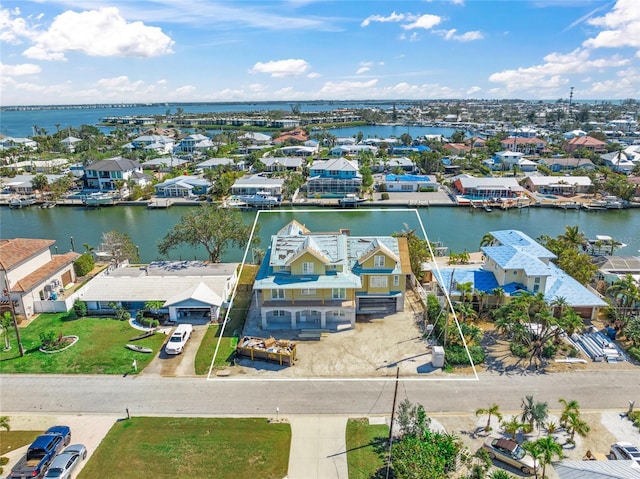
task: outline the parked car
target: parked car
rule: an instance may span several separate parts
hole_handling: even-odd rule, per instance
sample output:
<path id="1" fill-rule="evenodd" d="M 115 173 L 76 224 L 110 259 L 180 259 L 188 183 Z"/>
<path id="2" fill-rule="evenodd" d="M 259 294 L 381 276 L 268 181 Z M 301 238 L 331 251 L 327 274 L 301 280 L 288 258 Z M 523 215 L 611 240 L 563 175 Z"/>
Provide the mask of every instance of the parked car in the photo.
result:
<path id="1" fill-rule="evenodd" d="M 175 355 L 182 353 L 185 346 L 187 342 L 190 337 L 193 328 L 191 324 L 180 324 L 174 331 L 165 346 L 165 350 L 167 354 Z"/>
<path id="2" fill-rule="evenodd" d="M 68 437 L 70 440 L 70 431 L 68 427 L 64 426 L 58 426 L 59 430 L 62 434 L 58 432 L 51 432 L 38 436 L 28 448 L 26 453 L 13 467 L 9 476 L 11 479 L 36 478 L 40 478 L 44 476 L 52 461 L 64 446 L 64 442 Z"/>
<path id="3" fill-rule="evenodd" d="M 73 472 L 81 460 L 81 456 L 75 453 L 65 453 L 63 452 L 54 458 L 53 462 L 51 463 L 45 476 L 46 479 L 70 479 Z"/>
<path id="4" fill-rule="evenodd" d="M 490 458 L 503 462 L 517 468 L 525 474 L 532 474 L 537 465 L 533 457 L 526 452 L 517 442 L 509 439 L 494 437 L 492 436 L 487 439 L 481 447 L 486 450 Z"/>
<path id="5" fill-rule="evenodd" d="M 66 446 L 70 444 L 71 438 L 71 429 L 67 426 L 56 425 L 49 428 L 44 434 L 60 434 L 63 438 L 63 445 Z"/>
<path id="6" fill-rule="evenodd" d="M 630 460 L 634 461 L 640 466 L 640 451 L 637 447 L 630 443 L 626 442 L 619 442 L 611 445 L 610 450 L 610 458 L 617 460 Z"/>
<path id="7" fill-rule="evenodd" d="M 64 449 L 63 453 L 74 453 L 80 456 L 82 460 L 85 460 L 87 456 L 87 450 L 85 445 L 81 444 L 75 444 L 69 446 Z"/>

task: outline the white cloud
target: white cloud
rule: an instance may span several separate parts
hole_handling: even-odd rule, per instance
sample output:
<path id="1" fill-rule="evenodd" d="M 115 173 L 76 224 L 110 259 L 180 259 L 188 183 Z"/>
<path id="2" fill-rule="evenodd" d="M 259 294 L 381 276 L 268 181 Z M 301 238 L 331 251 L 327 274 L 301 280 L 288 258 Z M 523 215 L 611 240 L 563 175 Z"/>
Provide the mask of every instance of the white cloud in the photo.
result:
<path id="1" fill-rule="evenodd" d="M 0 10 L 0 41 L 9 43 L 10 44 L 20 44 L 22 37 L 29 37 L 29 28 L 26 21 L 22 18 L 13 18 L 20 14 L 20 10 L 16 8 L 12 11 L 5 9 Z"/>
<path id="2" fill-rule="evenodd" d="M 555 52 L 544 57 L 545 63 L 524 68 L 505 70 L 493 74 L 489 77 L 489 81 L 504 84 L 508 92 L 519 91 L 539 91 L 545 89 L 556 89 L 569 83 L 565 75 L 582 74 L 592 71 L 598 71 L 603 69 L 627 65 L 629 60 L 617 55 L 606 58 L 591 59 L 589 50 L 578 48 L 567 54 L 563 54 Z"/>
<path id="3" fill-rule="evenodd" d="M 467 96 L 468 95 L 472 95 L 482 90 L 483 89 L 477 86 L 474 86 L 470 88 L 466 91 Z"/>
<path id="4" fill-rule="evenodd" d="M 471 41 L 480 40 L 484 38 L 483 34 L 479 31 L 469 31 L 462 34 L 457 34 L 457 29 L 452 29 L 448 30 L 438 30 L 434 31 L 434 33 L 442 36 L 445 40 L 452 40 L 462 42 L 466 42 Z"/>
<path id="5" fill-rule="evenodd" d="M 107 92 L 111 92 L 115 91 L 120 92 L 126 92 L 137 91 L 140 87 L 144 85 L 144 81 L 140 80 L 133 82 L 129 80 L 128 76 L 123 75 L 118 77 L 108 78 L 104 78 L 97 81 L 96 85 L 99 89 L 103 89 Z"/>
<path id="6" fill-rule="evenodd" d="M 382 23 L 393 22 L 397 22 L 401 21 L 405 19 L 405 14 L 397 14 L 394 10 L 390 15 L 386 17 L 379 15 L 371 15 L 361 22 L 361 27 L 366 27 L 373 22 Z"/>
<path id="7" fill-rule="evenodd" d="M 366 66 L 361 66 L 363 67 L 358 68 L 356 72 L 358 74 L 366 73 L 366 72 L 370 71 L 370 67 Z"/>
<path id="8" fill-rule="evenodd" d="M 321 74 L 316 72 L 312 72 L 307 75 L 307 78 L 312 79 L 321 77 Z"/>
<path id="9" fill-rule="evenodd" d="M 594 38 L 590 38 L 583 43 L 583 46 L 591 48 L 610 48 L 629 47 L 640 48 L 640 5 L 637 0 L 618 0 L 613 9 L 603 16 L 589 19 L 587 23 L 593 26 L 605 28 Z"/>
<path id="10" fill-rule="evenodd" d="M 110 57 L 136 57 L 140 58 L 153 57 L 173 53 L 172 48 L 174 41 L 159 28 L 148 26 L 140 22 L 126 22 L 115 6 L 82 12 L 67 11 L 57 16 L 47 30 L 32 29 L 24 34 L 34 43 L 22 53 L 29 58 L 52 60 L 63 60 L 66 52 L 79 52 L 89 56 Z"/>
<path id="11" fill-rule="evenodd" d="M 416 18 L 412 18 L 412 22 L 408 24 L 402 25 L 402 28 L 406 30 L 410 30 L 418 28 L 423 29 L 430 29 L 437 25 L 441 23 L 442 19 L 440 16 L 428 14 L 424 14 Z"/>
<path id="12" fill-rule="evenodd" d="M 365 82 L 355 81 L 331 82 L 326 82 L 321 89 L 318 96 L 320 98 L 336 98 L 338 99 L 347 98 L 351 95 L 357 95 L 357 97 L 361 98 L 377 84 L 376 78 Z"/>
<path id="13" fill-rule="evenodd" d="M 311 65 L 302 59 L 285 59 L 287 60 L 270 61 L 265 63 L 261 62 L 256 63 L 251 70 L 248 71 L 251 73 L 265 73 L 277 78 L 301 75 L 307 72 Z"/>
<path id="14" fill-rule="evenodd" d="M 33 75 L 41 72 L 41 68 L 39 65 L 31 64 L 25 63 L 27 64 L 10 65 L 4 64 L 0 64 L 0 76 L 18 76 Z"/>
<path id="15" fill-rule="evenodd" d="M 176 88 L 175 93 L 178 95 L 187 97 L 191 97 L 196 91 L 196 87 L 192 85 L 187 85 L 180 87 Z"/>

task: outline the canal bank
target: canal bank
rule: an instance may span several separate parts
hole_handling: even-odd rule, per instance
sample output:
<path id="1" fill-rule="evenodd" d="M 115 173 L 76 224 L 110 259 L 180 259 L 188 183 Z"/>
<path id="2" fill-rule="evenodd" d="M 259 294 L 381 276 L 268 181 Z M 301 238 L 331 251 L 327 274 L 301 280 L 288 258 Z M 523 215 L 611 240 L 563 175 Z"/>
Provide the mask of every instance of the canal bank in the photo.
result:
<path id="1" fill-rule="evenodd" d="M 593 238 L 597 235 L 608 235 L 627 245 L 617 253 L 628 256 L 640 254 L 640 209 L 623 209 L 596 213 L 579 210 L 566 210 L 555 208 L 527 208 L 487 212 L 483 210 L 471 211 L 465 207 L 448 206 L 430 207 L 394 207 L 390 205 L 351 209 L 332 207 L 323 208 L 304 204 L 290 208 L 277 208 L 259 213 L 261 248 L 265 249 L 272 234 L 294 218 L 314 231 L 336 231 L 341 228 L 350 228 L 352 235 L 384 235 L 407 229 L 424 229 L 430 241 L 441 241 L 453 252 L 477 251 L 482 236 L 490 230 L 517 229 L 534 238 L 544 235 L 556 236 L 564 232 L 566 225 L 578 226 L 587 237 Z M 78 206 L 45 208 L 31 207 L 18 209 L 0 208 L 0 238 L 18 237 L 56 239 L 55 247 L 60 253 L 70 250 L 72 236 L 76 251 L 82 251 L 84 243 L 95 248 L 101 241 L 102 233 L 113 230 L 128 234 L 139 248 L 142 262 L 164 259 L 158 252 L 157 244 L 180 219 L 188 207 L 177 207 L 154 209 L 138 206 L 116 206 L 97 208 Z M 170 259 L 207 259 L 206 252 L 201 248 L 179 248 L 171 253 Z M 223 257 L 223 261 L 241 261 L 245 250 L 232 248 Z M 244 211 L 240 213 L 247 224 L 254 222 L 258 211 Z"/>

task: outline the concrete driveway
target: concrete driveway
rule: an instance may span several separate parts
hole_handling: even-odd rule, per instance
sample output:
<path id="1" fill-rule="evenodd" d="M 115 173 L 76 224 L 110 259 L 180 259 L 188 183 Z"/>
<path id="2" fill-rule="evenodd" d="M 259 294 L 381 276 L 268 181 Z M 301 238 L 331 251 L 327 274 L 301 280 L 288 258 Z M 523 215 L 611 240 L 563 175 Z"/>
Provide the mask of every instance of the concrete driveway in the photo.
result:
<path id="1" fill-rule="evenodd" d="M 163 347 L 155 357 L 138 375 L 143 376 L 176 377 L 182 377 L 195 376 L 195 357 L 209 325 L 194 325 L 191 337 L 188 341 L 185 349 L 182 354 L 176 355 L 167 355 Z M 166 336 L 168 341 L 169 335 Z"/>

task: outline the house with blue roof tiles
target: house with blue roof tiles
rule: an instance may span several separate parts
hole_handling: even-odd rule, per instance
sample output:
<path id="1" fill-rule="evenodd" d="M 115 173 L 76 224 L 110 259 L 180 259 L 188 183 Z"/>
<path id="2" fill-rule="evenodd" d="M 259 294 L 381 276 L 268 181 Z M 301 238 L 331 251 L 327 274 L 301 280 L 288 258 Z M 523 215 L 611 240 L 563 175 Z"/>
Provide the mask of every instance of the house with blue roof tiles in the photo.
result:
<path id="1" fill-rule="evenodd" d="M 338 232 L 314 233 L 295 220 L 284 226 L 272 239 L 254 283 L 255 298 L 261 317 L 262 329 L 319 329 L 336 330 L 355 327 L 356 314 L 385 315 L 404 310 L 404 291 L 407 277 L 411 272 L 406 238 L 351 236 L 347 229 Z"/>
<path id="2" fill-rule="evenodd" d="M 493 237 L 492 243 L 481 248 L 485 261 L 481 268 L 474 266 L 467 267 L 445 268 L 432 273 L 441 290 L 455 297 L 461 294 L 457 287 L 458 284 L 471 283 L 473 290 L 496 296 L 498 289 L 508 297 L 526 293 L 536 294 L 541 292 L 548 303 L 562 297 L 581 317 L 595 319 L 600 308 L 607 306 L 606 302 L 555 265 L 552 261 L 556 256 L 525 234 L 516 230 L 503 230 L 490 232 Z"/>

